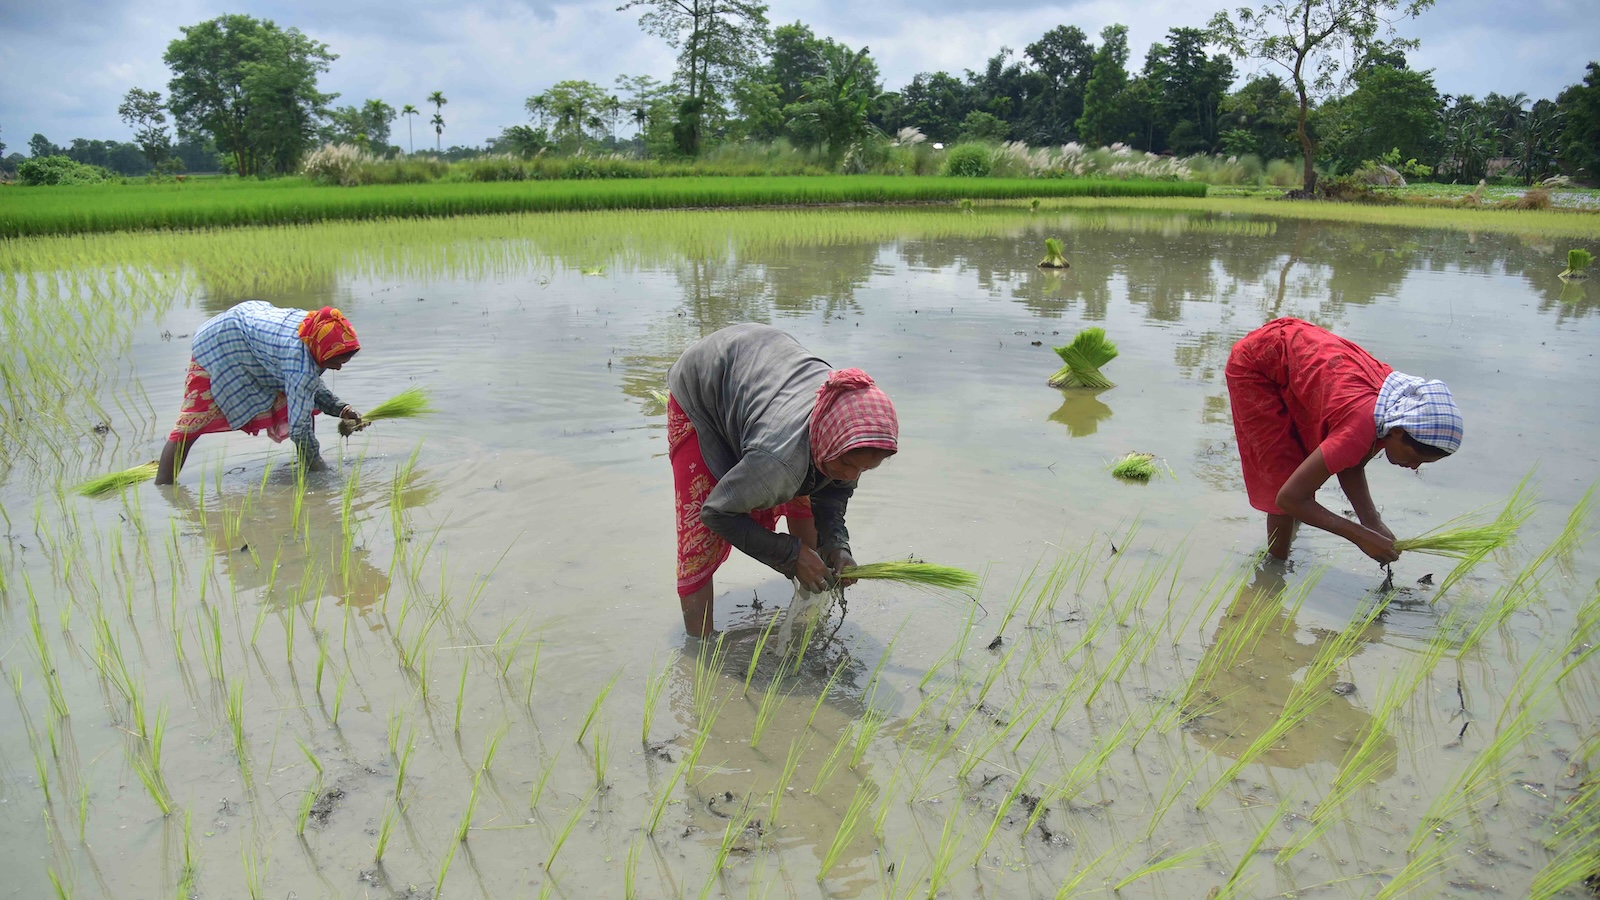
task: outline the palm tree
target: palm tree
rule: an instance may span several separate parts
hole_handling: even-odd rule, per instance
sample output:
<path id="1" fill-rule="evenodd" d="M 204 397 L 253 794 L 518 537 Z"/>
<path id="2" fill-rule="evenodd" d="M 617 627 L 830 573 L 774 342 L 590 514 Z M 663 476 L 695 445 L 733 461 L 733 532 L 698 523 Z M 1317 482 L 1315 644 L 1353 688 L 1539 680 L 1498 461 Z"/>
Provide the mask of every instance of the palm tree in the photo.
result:
<path id="1" fill-rule="evenodd" d="M 414 138 L 412 134 L 412 121 L 409 117 L 418 115 L 420 112 L 416 107 L 410 104 L 405 104 L 401 110 L 401 114 L 408 117 L 408 136 L 409 153 L 414 153 Z"/>
<path id="2" fill-rule="evenodd" d="M 436 132 L 436 151 L 442 152 L 442 131 L 445 123 L 442 117 L 442 106 L 448 103 L 442 92 L 436 90 L 429 95 L 426 102 L 436 105 L 436 111 L 429 123 L 434 125 Z"/>

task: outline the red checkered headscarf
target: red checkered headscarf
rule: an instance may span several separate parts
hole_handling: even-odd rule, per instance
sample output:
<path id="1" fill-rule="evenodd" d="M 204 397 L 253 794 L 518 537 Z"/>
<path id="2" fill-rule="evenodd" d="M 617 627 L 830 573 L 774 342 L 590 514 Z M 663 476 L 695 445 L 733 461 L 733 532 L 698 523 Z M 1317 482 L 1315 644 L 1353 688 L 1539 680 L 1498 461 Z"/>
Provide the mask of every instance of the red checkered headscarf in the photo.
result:
<path id="1" fill-rule="evenodd" d="M 325 365 L 328 360 L 346 353 L 350 353 L 360 349 L 360 343 L 350 323 L 337 308 L 323 307 L 320 311 L 308 312 L 298 329 L 298 335 L 308 348 L 313 359 L 319 365 Z"/>
<path id="2" fill-rule="evenodd" d="M 897 451 L 898 421 L 892 402 L 863 370 L 852 368 L 832 372 L 817 393 L 817 400 L 809 420 L 809 441 L 814 464 L 836 460 L 850 449 L 879 448 L 893 452 Z"/>

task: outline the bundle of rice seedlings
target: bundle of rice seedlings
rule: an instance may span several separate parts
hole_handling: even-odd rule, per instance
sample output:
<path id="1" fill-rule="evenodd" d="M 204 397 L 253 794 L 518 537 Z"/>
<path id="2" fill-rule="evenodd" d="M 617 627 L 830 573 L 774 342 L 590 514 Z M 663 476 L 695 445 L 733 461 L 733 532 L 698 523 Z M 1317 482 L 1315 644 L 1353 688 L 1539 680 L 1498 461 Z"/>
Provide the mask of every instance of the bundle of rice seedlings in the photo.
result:
<path id="1" fill-rule="evenodd" d="M 1069 345 L 1053 348 L 1065 365 L 1048 380 L 1051 387 L 1111 388 L 1115 385 L 1101 374 L 1100 367 L 1118 356 L 1117 346 L 1105 337 L 1104 328 L 1094 327 L 1080 331 Z"/>
<path id="2" fill-rule="evenodd" d="M 1394 547 L 1399 552 L 1416 552 L 1459 559 L 1479 559 L 1509 543 L 1532 512 L 1532 505 L 1522 497 L 1520 486 L 1501 511 L 1491 520 L 1484 522 L 1482 513 L 1472 513 L 1455 518 L 1415 538 L 1395 540 Z"/>
<path id="3" fill-rule="evenodd" d="M 1579 247 L 1569 250 L 1567 268 L 1558 275 L 1564 280 L 1583 280 L 1587 278 L 1587 269 L 1591 264 L 1594 256 L 1588 251 Z"/>
<path id="4" fill-rule="evenodd" d="M 1062 242 L 1054 237 L 1045 240 L 1046 254 L 1043 260 L 1039 263 L 1037 267 L 1058 269 L 1071 268 L 1064 256 L 1064 250 Z"/>
<path id="5" fill-rule="evenodd" d="M 1111 473 L 1117 478 L 1144 482 L 1149 480 L 1158 473 L 1154 462 L 1155 456 L 1149 453 L 1131 452 L 1110 466 Z"/>
<path id="6" fill-rule="evenodd" d="M 1037 198 L 1035 198 L 1030 201 L 1030 211 L 1035 213 L 1039 211 L 1042 202 Z"/>
<path id="7" fill-rule="evenodd" d="M 945 590 L 969 593 L 976 589 L 978 582 L 976 574 L 960 568 L 907 560 L 897 560 L 854 566 L 847 566 L 840 569 L 839 576 L 844 579 L 885 580 L 935 590 Z"/>
<path id="8" fill-rule="evenodd" d="M 79 484 L 72 489 L 77 493 L 85 497 L 98 498 L 119 491 L 123 488 L 153 479 L 158 472 L 158 462 L 153 461 L 139 466 L 90 479 Z"/>
<path id="9" fill-rule="evenodd" d="M 434 411 L 428 391 L 420 386 L 414 386 L 405 390 L 372 408 L 358 420 L 341 419 L 339 426 L 340 434 L 347 437 L 354 432 L 363 429 L 374 422 L 386 419 L 409 418 L 429 414 Z"/>
<path id="10" fill-rule="evenodd" d="M 969 198 L 963 198 L 958 203 L 958 207 L 965 213 L 972 213 L 974 210 L 974 202 Z"/>

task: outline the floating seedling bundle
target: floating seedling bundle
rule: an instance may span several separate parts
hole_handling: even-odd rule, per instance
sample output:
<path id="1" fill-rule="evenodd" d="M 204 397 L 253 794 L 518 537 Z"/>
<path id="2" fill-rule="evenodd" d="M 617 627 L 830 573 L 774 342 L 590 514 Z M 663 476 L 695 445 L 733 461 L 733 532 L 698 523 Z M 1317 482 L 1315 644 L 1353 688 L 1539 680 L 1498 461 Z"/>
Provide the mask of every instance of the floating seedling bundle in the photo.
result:
<path id="1" fill-rule="evenodd" d="M 1567 268 L 1558 275 L 1564 280 L 1571 281 L 1585 280 L 1588 276 L 1587 270 L 1592 263 L 1593 257 L 1589 251 L 1581 248 L 1569 249 Z"/>
<path id="2" fill-rule="evenodd" d="M 158 468 L 158 463 L 154 461 L 139 466 L 90 479 L 74 487 L 75 492 L 85 497 L 98 498 L 118 491 L 122 489 L 155 478 Z"/>
<path id="3" fill-rule="evenodd" d="M 954 567 L 907 560 L 897 560 L 854 566 L 845 566 L 838 572 L 842 579 L 873 580 L 885 580 L 929 589 L 969 593 L 977 589 L 978 577 L 970 571 Z"/>
<path id="4" fill-rule="evenodd" d="M 1054 238 L 1049 238 L 1045 240 L 1046 254 L 1043 260 L 1037 266 L 1041 268 L 1058 269 L 1071 268 L 1064 256 L 1064 248 L 1061 240 Z"/>
<path id="5" fill-rule="evenodd" d="M 1049 384 L 1054 387 L 1110 388 L 1115 385 L 1100 372 L 1099 368 L 1117 357 L 1118 353 L 1115 344 L 1108 340 L 1103 328 L 1095 327 L 1080 331 L 1069 345 L 1053 348 L 1065 365 L 1049 379 Z"/>
<path id="6" fill-rule="evenodd" d="M 1158 471 L 1154 462 L 1155 456 L 1149 453 L 1137 452 L 1131 452 L 1114 463 L 1110 468 L 1113 475 L 1119 479 L 1146 482 L 1155 476 Z"/>
<path id="7" fill-rule="evenodd" d="M 387 419 L 410 418 L 429 414 L 434 411 L 429 393 L 424 387 L 411 387 L 373 407 L 358 420 L 342 419 L 339 424 L 340 435 L 346 436 L 363 429 L 374 422 Z"/>

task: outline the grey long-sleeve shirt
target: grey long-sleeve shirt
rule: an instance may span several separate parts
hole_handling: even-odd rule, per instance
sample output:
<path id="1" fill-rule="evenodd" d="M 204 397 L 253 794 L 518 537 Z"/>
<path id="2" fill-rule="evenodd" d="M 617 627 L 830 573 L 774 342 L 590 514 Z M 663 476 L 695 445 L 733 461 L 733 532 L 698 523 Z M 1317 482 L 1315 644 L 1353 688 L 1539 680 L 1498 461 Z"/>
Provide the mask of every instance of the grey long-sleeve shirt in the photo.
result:
<path id="1" fill-rule="evenodd" d="M 814 467 L 809 444 L 809 419 L 819 389 L 832 368 L 779 329 L 759 324 L 743 324 L 721 329 L 690 346 L 667 374 L 670 393 L 694 424 L 707 467 L 718 481 L 701 508 L 700 521 L 739 550 L 788 576 L 793 576 L 801 544 L 797 538 L 768 531 L 751 518 L 749 512 L 774 507 L 800 496 L 810 497 L 824 559 L 833 549 L 849 549 L 844 513 L 857 483 L 831 480 Z"/>

